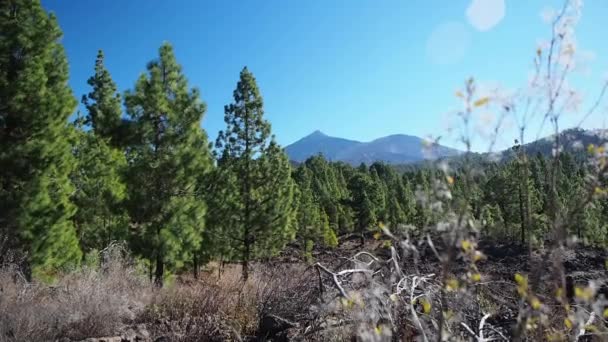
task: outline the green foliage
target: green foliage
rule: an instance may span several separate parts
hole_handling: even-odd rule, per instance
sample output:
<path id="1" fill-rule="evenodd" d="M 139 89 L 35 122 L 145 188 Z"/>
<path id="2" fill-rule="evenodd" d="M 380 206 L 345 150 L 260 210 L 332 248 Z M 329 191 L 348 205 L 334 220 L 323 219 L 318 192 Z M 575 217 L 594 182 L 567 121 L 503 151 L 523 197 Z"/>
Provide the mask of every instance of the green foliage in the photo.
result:
<path id="1" fill-rule="evenodd" d="M 207 138 L 200 124 L 206 109 L 197 89 L 189 89 L 187 81 L 175 59 L 172 47 L 165 43 L 159 49 L 159 58 L 147 64 L 148 73 L 140 76 L 133 90 L 126 93 L 125 103 L 135 134 L 132 145 L 128 146 L 127 158 L 129 165 L 128 184 L 129 208 L 134 227 L 132 242 L 136 251 L 144 257 L 155 261 L 155 282 L 162 286 L 165 265 L 172 269 L 180 267 L 183 262 L 191 260 L 200 248 L 206 207 L 201 195 L 201 178 L 210 168 Z"/>
<path id="2" fill-rule="evenodd" d="M 58 269 L 78 264 L 82 255 L 78 245 L 77 235 L 71 221 L 75 208 L 69 199 L 73 189 L 68 176 L 74 167 L 74 160 L 70 152 L 70 131 L 68 119 L 75 109 L 76 102 L 68 85 L 68 64 L 60 40 L 62 33 L 54 16 L 46 13 L 37 0 L 15 0 L 0 2 L 0 97 L 0 226 L 13 243 L 27 250 L 33 273 L 48 278 Z"/>
<path id="3" fill-rule="evenodd" d="M 377 208 L 372 201 L 377 199 L 374 183 L 371 177 L 360 168 L 358 172 L 349 180 L 349 189 L 352 194 L 352 206 L 355 213 L 356 229 L 363 240 L 363 233 L 377 223 Z"/>
<path id="4" fill-rule="evenodd" d="M 114 146 L 119 137 L 122 112 L 119 95 L 109 73 L 103 63 L 103 53 L 99 51 L 95 65 L 95 74 L 87 81 L 93 89 L 87 96 L 83 96 L 83 103 L 87 109 L 86 116 L 75 121 L 75 140 L 73 144 L 73 151 L 77 161 L 77 166 L 72 175 L 72 181 L 76 189 L 72 199 L 78 208 L 73 221 L 77 229 L 83 251 L 100 250 L 108 246 L 111 241 L 126 240 L 128 231 L 129 219 L 123 203 L 126 198 L 126 187 L 124 179 L 127 164 L 124 152 Z M 90 131 L 84 131 L 83 125 L 91 125 Z"/>
<path id="5" fill-rule="evenodd" d="M 503 238 L 505 237 L 504 225 L 504 221 L 500 209 L 497 204 L 493 205 L 487 204 L 482 207 L 480 218 L 479 217 L 482 227 L 482 232 L 486 237 Z"/>
<path id="6" fill-rule="evenodd" d="M 103 51 L 98 51 L 94 73 L 88 81 L 92 91 L 81 98 L 87 112 L 71 126 L 68 122 L 77 105 L 68 86 L 68 66 L 60 40 L 62 34 L 53 15 L 46 14 L 37 0 L 13 0 L 0 3 L 0 192 L 0 231 L 11 245 L 27 253 L 31 270 L 39 278 L 51 281 L 56 272 L 76 266 L 83 260 L 88 266 L 95 261 L 91 257 L 114 240 L 127 240 L 146 271 L 159 285 L 175 271 L 197 266 L 212 259 L 243 262 L 243 276 L 247 278 L 249 261 L 277 254 L 296 237 L 310 261 L 314 247 L 337 247 L 340 235 L 356 232 L 363 238 L 365 232 L 382 222 L 395 232 L 405 229 L 415 234 L 425 232 L 451 213 L 464 214 L 471 226 L 479 226 L 485 238 L 542 245 L 556 226 L 589 245 L 605 246 L 608 241 L 608 202 L 604 196 L 606 179 L 595 179 L 593 171 L 606 162 L 604 158 L 589 162 L 580 150 L 549 157 L 553 142 L 514 146 L 501 161 L 489 162 L 482 155 L 470 154 L 448 160 L 451 170 L 432 161 L 415 165 L 395 167 L 379 162 L 358 167 L 313 156 L 293 170 L 287 157 L 272 135 L 270 123 L 264 118 L 263 100 L 253 75 L 244 67 L 233 95 L 235 100 L 224 108 L 226 129 L 218 135 L 213 163 L 206 135 L 200 125 L 206 108 L 197 89 L 190 89 L 169 43 L 159 49 L 159 58 L 149 63 L 146 71 L 124 97 L 126 113 L 123 117 L 120 94 L 105 65 Z M 585 145 L 605 143 L 576 129 L 563 132 L 564 147 L 575 146 L 570 134 Z M 488 98 L 476 99 L 473 106 L 486 106 Z M 604 154 L 604 147 L 598 147 L 597 156 Z"/>
<path id="7" fill-rule="evenodd" d="M 87 252 L 92 249 L 102 249 L 109 245 L 111 241 L 127 240 L 129 219 L 123 205 L 126 195 L 126 187 L 122 175 L 126 167 L 126 160 L 124 154 L 119 150 L 113 148 L 102 138 L 90 131 L 85 132 L 79 129 L 75 133 L 77 139 L 74 145 L 74 152 L 77 162 L 77 168 L 73 171 L 72 180 L 75 190 L 71 200 L 78 207 L 73 219 L 83 251 Z"/>
<path id="8" fill-rule="evenodd" d="M 339 243 L 338 239 L 335 232 L 329 225 L 328 218 L 326 214 L 322 216 L 323 237 L 323 241 L 326 246 L 331 247 L 336 247 Z"/>
<path id="9" fill-rule="evenodd" d="M 305 246 L 304 255 L 306 259 L 308 262 L 312 262 L 313 258 L 312 255 L 312 251 L 314 246 L 314 242 L 311 240 L 305 240 Z"/>
<path id="10" fill-rule="evenodd" d="M 243 278 L 248 279 L 248 262 L 255 258 L 276 254 L 284 245 L 295 237 L 295 211 L 293 210 L 294 184 L 291 178 L 291 168 L 288 158 L 272 137 L 270 123 L 264 119 L 263 100 L 253 74 L 245 67 L 241 72 L 234 94 L 234 102 L 225 107 L 225 117 L 226 129 L 220 132 L 216 141 L 216 146 L 219 151 L 218 167 L 219 171 L 218 180 L 225 187 L 236 191 L 236 195 L 231 197 L 219 207 L 213 209 L 213 213 L 227 219 L 228 223 L 219 223 L 220 219 L 212 220 L 216 225 L 212 229 L 229 237 L 232 255 L 243 262 Z"/>
<path id="11" fill-rule="evenodd" d="M 114 146 L 120 145 L 121 140 L 126 139 L 121 135 L 122 115 L 121 98 L 116 86 L 104 64 L 104 53 L 99 49 L 95 64 L 95 74 L 89 78 L 87 82 L 92 88 L 91 92 L 82 98 L 82 102 L 87 109 L 88 115 L 85 117 L 84 124 L 90 126 L 95 133 L 99 137 L 107 139 Z"/>
<path id="12" fill-rule="evenodd" d="M 341 163 L 330 163 L 321 156 L 315 156 L 308 159 L 305 163 L 300 166 L 300 169 L 305 169 L 309 171 L 311 180 L 308 186 L 314 199 L 323 210 L 327 214 L 330 228 L 336 233 L 344 233 L 353 231 L 353 213 L 349 203 L 350 192 L 347 187 L 347 181 L 354 171 L 351 166 Z M 300 185 L 300 181 L 296 176 L 296 180 Z"/>

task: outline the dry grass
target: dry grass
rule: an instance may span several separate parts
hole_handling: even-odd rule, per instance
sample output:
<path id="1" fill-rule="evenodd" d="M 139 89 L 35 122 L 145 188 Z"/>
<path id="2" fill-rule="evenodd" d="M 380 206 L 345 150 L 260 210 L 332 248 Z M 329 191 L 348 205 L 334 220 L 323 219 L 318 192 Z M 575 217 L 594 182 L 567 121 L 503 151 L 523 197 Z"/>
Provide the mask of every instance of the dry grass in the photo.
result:
<path id="1" fill-rule="evenodd" d="M 165 290 L 155 293 L 152 301 L 140 318 L 145 322 L 180 322 L 188 319 L 219 316 L 223 319 L 227 319 L 232 326 L 239 332 L 250 333 L 254 332 L 257 327 L 257 303 L 260 284 L 254 275 L 245 285 L 240 279 L 238 272 L 227 271 L 216 283 L 211 277 L 207 277 L 203 280 L 198 281 L 181 278 L 177 284 Z"/>
<path id="2" fill-rule="evenodd" d="M 202 279 L 181 278 L 178 284 L 166 290 L 156 293 L 150 305 L 140 317 L 140 322 L 151 326 L 154 331 L 153 335 L 164 335 L 170 332 L 180 331 L 178 340 L 187 341 L 198 339 L 207 340 L 233 340 L 258 334 L 259 321 L 266 314 L 271 313 L 292 320 L 299 319 L 299 315 L 308 313 L 311 302 L 315 297 L 310 293 L 315 287 L 308 281 L 313 279 L 305 268 L 290 265 L 274 267 L 258 265 L 246 284 L 242 280 L 239 266 L 229 265 L 219 278 L 216 273 L 203 274 Z"/>
<path id="3" fill-rule="evenodd" d="M 103 267 L 85 267 L 75 272 L 59 276 L 53 285 L 26 282 L 13 264 L 6 264 L 0 267 L 0 342 L 17 341 L 54 341 L 60 339 L 81 340 L 92 337 L 116 336 L 131 327 L 144 325 L 153 338 L 164 336 L 176 341 L 225 340 L 238 340 L 242 336 L 257 336 L 260 319 L 269 313 L 295 321 L 306 319 L 311 307 L 318 297 L 311 269 L 301 265 L 278 265 L 258 264 L 247 282 L 243 284 L 239 266 L 228 266 L 219 279 L 216 273 L 204 273 L 199 280 L 180 276 L 175 283 L 161 290 L 153 288 L 147 279 L 136 271 L 130 264 L 122 251 L 106 261 Z"/>
<path id="4" fill-rule="evenodd" d="M 125 324 L 135 319 L 138 312 L 143 309 L 150 297 L 150 288 L 142 278 L 138 276 L 133 268 L 125 265 L 124 260 L 118 258 L 108 262 L 102 270 L 95 268 L 86 268 L 74 273 L 60 277 L 53 285 L 26 282 L 14 266 L 4 265 L 0 270 L 0 341 L 50 341 L 62 338 L 78 340 L 90 337 L 97 337 L 115 334 Z"/>

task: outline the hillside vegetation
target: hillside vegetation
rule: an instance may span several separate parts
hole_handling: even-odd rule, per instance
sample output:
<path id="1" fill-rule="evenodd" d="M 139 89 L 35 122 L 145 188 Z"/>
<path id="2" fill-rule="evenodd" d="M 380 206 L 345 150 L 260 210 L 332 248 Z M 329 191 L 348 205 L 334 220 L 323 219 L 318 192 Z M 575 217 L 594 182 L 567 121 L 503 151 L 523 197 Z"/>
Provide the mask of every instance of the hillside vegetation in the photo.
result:
<path id="1" fill-rule="evenodd" d="M 566 82 L 574 71 L 574 25 L 580 16 L 579 1 L 567 1 L 552 21 L 550 44 L 535 51 L 533 80 L 514 96 L 482 93 L 471 77 L 455 95 L 462 108 L 454 114 L 460 124 L 455 132 L 464 152 L 444 151 L 442 158 L 400 169 L 379 161 L 385 158 L 364 154 L 374 162 L 355 165 L 314 155 L 293 166 L 266 119 L 261 88 L 251 70 L 244 66 L 224 114 L 225 127 L 212 141 L 200 124 L 208 109 L 198 89 L 190 85 L 170 43 L 163 43 L 129 91 L 119 92 L 100 50 L 92 64 L 89 93 L 82 96 L 83 112 L 72 118 L 78 103 L 68 84 L 68 64 L 57 19 L 42 8 L 39 0 L 0 1 L 0 341 L 154 341 L 291 340 L 328 341 L 576 340 L 603 339 L 607 333 L 606 247 L 608 243 L 608 155 L 605 131 L 559 130 L 562 114 L 576 112 L 571 103 L 576 91 Z M 471 152 L 472 123 L 479 111 L 494 111 L 499 117 L 514 116 L 519 135 L 512 149 L 498 156 Z M 524 133 L 537 121 L 553 132 L 547 140 L 527 144 Z M 608 83 L 601 85 L 598 98 L 582 115 L 581 123 L 602 104 Z M 489 136 L 490 151 L 501 131 L 502 120 L 496 120 Z M 434 155 L 439 145 L 427 143 L 411 155 Z M 537 108 L 533 114 L 519 108 Z"/>

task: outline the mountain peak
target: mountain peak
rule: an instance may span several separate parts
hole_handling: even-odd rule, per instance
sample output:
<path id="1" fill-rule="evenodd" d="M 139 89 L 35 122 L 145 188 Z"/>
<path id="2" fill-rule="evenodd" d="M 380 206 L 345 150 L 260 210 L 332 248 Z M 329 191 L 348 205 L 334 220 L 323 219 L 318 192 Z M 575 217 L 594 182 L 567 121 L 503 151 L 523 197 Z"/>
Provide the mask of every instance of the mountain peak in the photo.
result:
<path id="1" fill-rule="evenodd" d="M 358 165 L 362 162 L 370 164 L 376 161 L 381 161 L 393 164 L 401 164 L 420 161 L 427 158 L 423 152 L 424 140 L 420 138 L 403 134 L 396 134 L 377 139 L 369 142 L 362 142 L 335 137 L 327 136 L 319 130 L 318 130 L 288 146 L 285 149 L 291 160 L 302 162 L 311 156 L 322 154 L 327 160 L 348 162 L 352 165 Z M 458 151 L 442 146 L 437 146 L 435 154 L 439 157 L 457 155 Z"/>
<path id="2" fill-rule="evenodd" d="M 319 130 L 316 130 L 307 136 L 312 137 L 326 137 L 327 135 L 323 133 L 323 132 Z"/>

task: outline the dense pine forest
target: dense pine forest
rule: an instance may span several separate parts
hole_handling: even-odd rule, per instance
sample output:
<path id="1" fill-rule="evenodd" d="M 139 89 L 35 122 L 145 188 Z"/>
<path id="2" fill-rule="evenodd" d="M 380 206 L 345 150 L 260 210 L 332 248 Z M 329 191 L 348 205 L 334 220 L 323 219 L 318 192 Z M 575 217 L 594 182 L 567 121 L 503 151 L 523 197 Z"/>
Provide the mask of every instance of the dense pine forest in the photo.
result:
<path id="1" fill-rule="evenodd" d="M 474 285 L 486 277 L 477 263 L 486 258 L 478 245 L 509 245 L 524 256 L 574 244 L 589 251 L 608 246 L 608 211 L 605 139 L 587 141 L 555 151 L 559 129 L 546 146 L 517 144 L 497 157 L 465 151 L 462 155 L 413 165 L 394 166 L 380 162 L 356 167 L 315 155 L 302 163 L 292 163 L 274 137 L 271 124 L 264 116 L 263 86 L 246 66 L 240 71 L 231 102 L 224 106 L 225 128 L 213 137 L 201 127 L 207 110 L 203 95 L 187 78 L 170 43 L 163 43 L 129 90 L 119 90 L 104 62 L 104 51 L 91 58 L 90 93 L 75 95 L 69 86 L 69 64 L 60 41 L 62 33 L 56 18 L 34 0 L 11 0 L 0 3 L 0 209 L 1 265 L 13 264 L 26 283 L 57 285 L 68 275 L 104 266 L 109 246 L 120 245 L 130 267 L 145 280 L 140 285 L 153 291 L 175 287 L 178 278 L 207 279 L 209 269 L 239 265 L 237 283 L 252 281 L 259 266 L 293 252 L 301 264 L 312 272 L 310 288 L 320 286 L 321 295 L 334 291 L 344 307 L 371 305 L 373 314 L 352 316 L 371 324 L 371 336 L 357 332 L 362 340 L 384 340 L 413 333 L 419 340 L 427 340 L 427 334 L 474 336 L 482 342 L 486 310 L 478 309 L 477 327 L 470 324 L 451 326 L 455 309 L 448 309 L 448 294 L 457 288 L 470 289 L 480 303 L 490 299 Z M 516 333 L 547 336 L 586 327 L 568 305 L 558 292 L 555 304 L 549 304 L 551 295 L 535 295 L 532 291 L 554 291 L 541 286 L 542 282 L 519 275 L 530 268 L 507 274 L 520 295 Z M 328 270 L 327 255 L 342 253 L 348 243 L 362 252 L 375 243 L 379 254 L 393 256 L 384 262 L 370 253 L 364 263 L 361 254 L 346 256 L 356 265 L 340 272 Z M 431 269 L 439 288 L 415 289 L 431 279 L 429 274 L 412 278 L 397 264 L 412 256 L 416 258 L 439 258 Z M 392 280 L 386 291 L 364 292 L 364 286 L 344 277 L 356 272 L 373 280 L 379 272 Z M 461 96 L 467 105 L 463 113 L 488 105 L 489 98 L 476 98 L 473 79 L 468 81 Z M 397 302 L 397 296 L 408 291 L 404 312 L 376 303 Z M 567 320 L 543 331 L 539 326 L 550 327 L 550 313 L 559 311 Z M 579 304 L 596 296 L 577 286 Z M 18 335 L 4 325 L 0 342 Z M 351 282 L 359 297 L 348 294 L 344 287 Z M 567 133 L 582 138 L 586 131 L 574 129 Z M 387 328 L 399 318 L 411 323 Z M 242 325 L 239 334 L 257 329 Z M 427 243 L 429 250 L 409 253 Z M 273 307 L 291 300 L 284 296 Z M 602 324 L 591 322 L 597 331 Z M 315 324 L 311 331 L 321 331 Z"/>

